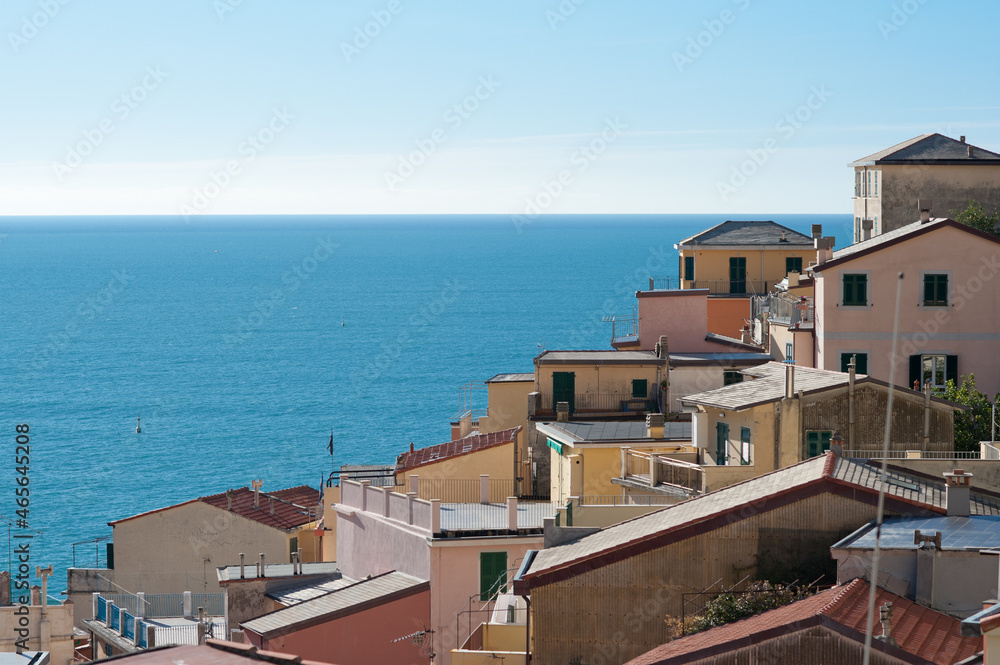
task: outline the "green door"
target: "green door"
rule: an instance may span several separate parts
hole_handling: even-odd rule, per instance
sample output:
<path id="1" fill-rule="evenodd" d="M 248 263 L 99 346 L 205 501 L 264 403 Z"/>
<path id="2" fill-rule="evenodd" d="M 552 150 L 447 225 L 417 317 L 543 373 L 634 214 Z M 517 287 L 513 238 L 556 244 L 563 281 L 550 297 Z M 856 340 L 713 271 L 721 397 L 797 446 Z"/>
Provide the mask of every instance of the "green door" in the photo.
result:
<path id="1" fill-rule="evenodd" d="M 568 402 L 570 414 L 574 413 L 575 381 L 575 373 L 571 372 L 553 372 L 553 398 L 552 407 L 554 413 L 558 402 Z"/>
<path id="2" fill-rule="evenodd" d="M 746 294 L 746 261 L 745 257 L 730 257 L 729 261 L 730 267 L 730 293 L 735 294 Z"/>
<path id="3" fill-rule="evenodd" d="M 723 422 L 717 423 L 717 444 L 716 465 L 726 465 L 728 462 L 728 450 L 729 428 L 728 424 Z"/>
<path id="4" fill-rule="evenodd" d="M 832 431 L 808 431 L 806 434 L 807 454 L 807 458 L 815 457 L 829 450 L 832 436 Z"/>
<path id="5" fill-rule="evenodd" d="M 480 557 L 480 601 L 486 601 L 493 597 L 499 589 L 505 589 L 507 581 L 507 552 L 481 552 Z"/>

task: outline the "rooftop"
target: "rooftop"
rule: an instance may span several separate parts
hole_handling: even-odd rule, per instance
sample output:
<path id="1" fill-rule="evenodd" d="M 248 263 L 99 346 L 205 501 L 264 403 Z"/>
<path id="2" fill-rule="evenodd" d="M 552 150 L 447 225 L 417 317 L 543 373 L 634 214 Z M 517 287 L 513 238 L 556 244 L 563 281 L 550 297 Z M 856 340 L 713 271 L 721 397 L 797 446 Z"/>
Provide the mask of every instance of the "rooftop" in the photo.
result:
<path id="1" fill-rule="evenodd" d="M 761 352 L 704 353 L 671 353 L 669 355 L 671 367 L 713 365 L 740 366 L 750 366 L 768 362 L 773 359 L 769 354 Z"/>
<path id="2" fill-rule="evenodd" d="M 881 528 L 880 545 L 881 549 L 899 549 L 914 550 L 918 547 L 914 542 L 914 532 L 918 530 L 927 535 L 932 535 L 936 532 L 941 532 L 941 550 L 975 550 L 1000 548 L 1000 515 L 975 515 L 970 517 L 954 516 L 924 517 L 893 517 L 885 519 Z M 873 549 L 875 542 L 875 524 L 873 523 L 835 544 L 832 548 Z"/>
<path id="3" fill-rule="evenodd" d="M 665 364 L 665 359 L 658 358 L 654 352 L 650 351 L 598 350 L 554 350 L 545 351 L 534 359 L 535 365 L 546 364 L 637 364 L 646 363 Z"/>
<path id="4" fill-rule="evenodd" d="M 774 497 L 792 495 L 804 498 L 826 492 L 850 488 L 859 500 L 875 501 L 882 478 L 880 467 L 876 464 L 838 457 L 831 452 L 618 524 L 568 543 L 539 551 L 524 577 L 529 580 L 554 573 L 559 570 L 593 568 L 601 565 L 612 556 L 620 560 L 623 556 L 652 550 L 712 528 L 713 522 L 746 518 L 746 505 L 753 503 L 763 505 Z M 923 510 L 945 514 L 945 482 L 891 467 L 886 476 L 886 509 L 910 514 Z M 973 488 L 970 508 L 973 514 L 1000 515 L 1000 496 Z"/>
<path id="5" fill-rule="evenodd" d="M 533 382 L 535 377 L 534 373 L 505 373 L 501 374 L 497 374 L 486 381 L 486 383 L 528 382 Z"/>
<path id="6" fill-rule="evenodd" d="M 521 430 L 520 426 L 501 431 L 485 434 L 472 434 L 460 439 L 420 449 L 412 449 L 397 456 L 396 471 L 406 471 L 429 464 L 490 448 L 512 442 Z"/>
<path id="7" fill-rule="evenodd" d="M 855 167 L 870 165 L 893 164 L 924 164 L 931 163 L 954 164 L 981 164 L 1000 163 L 1000 154 L 936 133 L 918 136 L 857 160 L 849 165 Z M 973 148 L 971 157 L 969 153 L 969 147 Z"/>
<path id="8" fill-rule="evenodd" d="M 547 422 L 538 424 L 559 433 L 563 433 L 569 438 L 577 442 L 612 441 L 633 441 L 640 440 L 659 441 L 649 438 L 646 423 L 642 421 L 630 420 L 632 421 L 583 421 L 561 422 Z M 683 422 L 664 422 L 664 440 L 691 440 L 691 421 Z"/>
<path id="9" fill-rule="evenodd" d="M 394 571 L 363 580 L 300 603 L 266 614 L 241 624 L 241 628 L 258 634 L 267 639 L 291 633 L 299 630 L 418 593 L 429 590 L 429 582 Z"/>
<path id="10" fill-rule="evenodd" d="M 190 665 L 248 665 L 252 663 L 266 662 L 278 665 L 327 665 L 318 661 L 304 660 L 299 656 L 271 651 L 259 650 L 253 645 L 214 639 L 207 639 L 205 645 L 190 645 L 161 647 L 103 659 L 102 661 L 128 659 L 136 665 L 176 665 L 183 663 Z"/>
<path id="11" fill-rule="evenodd" d="M 320 491 L 305 485 L 271 492 L 260 491 L 255 507 L 255 491 L 246 486 L 218 494 L 208 496 L 120 519 L 109 523 L 112 527 L 127 521 L 166 511 L 198 501 L 226 510 L 266 525 L 285 530 L 297 528 L 317 520 L 320 500 Z"/>
<path id="12" fill-rule="evenodd" d="M 302 580 L 296 584 L 286 584 L 277 589 L 269 591 L 264 594 L 284 606 L 291 606 L 326 594 L 356 583 L 354 579 L 339 576 L 334 579 L 325 579 L 321 581 L 315 578 L 311 580 Z"/>
<path id="13" fill-rule="evenodd" d="M 681 241 L 674 247 L 678 249 L 688 246 L 731 246 L 738 245 L 804 247 L 811 249 L 815 246 L 812 238 L 794 230 L 771 221 L 725 221 L 725 222 Z"/>
<path id="14" fill-rule="evenodd" d="M 626 665 L 681 664 L 745 648 L 762 641 L 817 625 L 832 627 L 847 639 L 864 643 L 870 587 L 864 580 L 856 579 L 847 584 L 835 587 L 799 601 L 738 621 L 674 640 L 630 661 Z M 911 655 L 942 665 L 952 665 L 980 651 L 983 645 L 978 637 L 962 637 L 960 620 L 919 605 L 879 588 L 876 592 L 876 607 L 892 602 L 892 635 L 902 650 Z M 885 650 L 885 645 L 873 640 L 876 649 Z M 881 628 L 876 618 L 875 633 L 881 635 Z"/>
<path id="15" fill-rule="evenodd" d="M 265 564 L 265 579 L 296 578 L 294 579 L 312 578 L 316 576 L 339 575 L 339 568 L 336 562 L 312 562 L 300 564 L 302 568 L 302 574 L 293 573 L 293 564 L 287 563 Z M 236 581 L 257 579 L 257 559 L 249 558 L 245 564 L 242 578 L 240 577 L 240 565 L 217 567 L 217 573 L 220 584 Z"/>

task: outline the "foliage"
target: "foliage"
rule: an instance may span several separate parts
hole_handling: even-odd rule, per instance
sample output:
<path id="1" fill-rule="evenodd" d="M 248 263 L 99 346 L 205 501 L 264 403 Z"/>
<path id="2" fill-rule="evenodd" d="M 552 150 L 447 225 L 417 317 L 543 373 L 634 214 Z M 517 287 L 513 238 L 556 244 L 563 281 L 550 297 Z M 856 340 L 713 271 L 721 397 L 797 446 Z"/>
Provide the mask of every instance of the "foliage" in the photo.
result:
<path id="1" fill-rule="evenodd" d="M 961 211 L 952 211 L 951 213 L 956 221 L 970 226 L 978 230 L 996 235 L 1000 235 L 1000 213 L 995 210 L 989 215 L 980 203 L 973 199 L 969 203 L 965 210 Z"/>
<path id="2" fill-rule="evenodd" d="M 813 594 L 813 589 L 772 583 L 765 581 L 756 581 L 745 591 L 723 593 L 710 601 L 701 615 L 685 617 L 683 621 L 676 617 L 667 616 L 668 631 L 672 639 L 749 617 L 799 600 Z"/>
<path id="3" fill-rule="evenodd" d="M 954 419 L 954 427 L 955 449 L 961 451 L 971 451 L 978 450 L 980 441 L 990 441 L 991 431 L 992 405 L 988 397 L 977 389 L 974 374 L 970 374 L 962 378 L 960 386 L 956 386 L 955 380 L 949 379 L 944 390 L 940 392 L 940 397 L 970 407 L 965 411 L 956 411 Z M 998 396 L 994 396 L 995 402 Z"/>

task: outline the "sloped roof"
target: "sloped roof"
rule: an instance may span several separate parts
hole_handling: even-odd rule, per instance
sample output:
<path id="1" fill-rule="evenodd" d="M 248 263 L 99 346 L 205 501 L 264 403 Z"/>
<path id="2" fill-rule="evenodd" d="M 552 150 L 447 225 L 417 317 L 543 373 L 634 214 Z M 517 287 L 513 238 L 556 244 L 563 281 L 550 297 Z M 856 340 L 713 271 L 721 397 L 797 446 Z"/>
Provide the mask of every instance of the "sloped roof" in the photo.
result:
<path id="1" fill-rule="evenodd" d="M 936 133 L 931 133 L 918 136 L 862 158 L 849 165 L 854 167 L 867 165 L 929 163 L 993 164 L 1000 163 L 1000 154 Z M 973 155 L 969 156 L 969 147 L 973 147 Z"/>
<path id="2" fill-rule="evenodd" d="M 870 586 L 860 578 L 847 584 L 835 587 L 799 601 L 732 623 L 717 627 L 675 640 L 654 649 L 630 661 L 625 665 L 677 665 L 744 648 L 774 636 L 780 631 L 784 633 L 831 621 L 847 629 L 839 634 L 863 643 L 867 621 L 867 611 Z M 903 651 L 939 665 L 952 665 L 980 651 L 983 643 L 976 637 L 962 637 L 960 620 L 919 605 L 879 588 L 876 593 L 876 609 L 887 602 L 892 602 L 892 621 L 891 634 Z M 882 628 L 876 616 L 873 632 L 880 636 Z M 876 648 L 880 648 L 878 641 L 872 641 Z"/>
<path id="3" fill-rule="evenodd" d="M 715 246 L 747 245 L 760 246 L 768 245 L 813 248 L 814 243 L 812 238 L 792 229 L 771 221 L 737 221 L 729 220 L 679 242 L 678 247 L 695 245 L 708 247 Z"/>
<path id="4" fill-rule="evenodd" d="M 658 358 L 654 351 L 614 350 L 546 350 L 534 359 L 535 365 L 546 364 L 635 364 L 650 363 L 665 364 L 665 359 Z"/>
<path id="5" fill-rule="evenodd" d="M 429 582 L 394 571 L 363 580 L 320 596 L 261 616 L 241 624 L 241 628 L 254 632 L 267 639 L 287 634 L 310 626 L 329 621 L 424 591 L 429 590 Z"/>
<path id="6" fill-rule="evenodd" d="M 575 442 L 655 440 L 649 439 L 646 421 L 627 420 L 616 421 L 589 421 L 547 422 L 538 424 L 565 434 Z M 680 422 L 665 422 L 663 440 L 691 440 L 691 421 L 682 421 Z"/>
<path id="7" fill-rule="evenodd" d="M 880 532 L 880 549 L 897 549 L 914 550 L 919 547 L 914 541 L 914 531 L 919 530 L 925 534 L 942 533 L 940 550 L 959 550 L 1000 548 L 1000 515 L 983 515 L 961 516 L 950 516 L 918 517 L 892 517 L 884 519 Z M 833 548 L 873 549 L 875 544 L 876 526 L 873 521 L 869 526 L 852 534 L 834 545 Z"/>
<path id="8" fill-rule="evenodd" d="M 262 662 L 271 665 L 328 665 L 323 662 L 305 659 L 297 655 L 257 649 L 254 645 L 208 638 L 204 645 L 184 645 L 159 647 L 123 654 L 102 660 L 116 660 L 128 659 L 131 665 L 178 665 L 182 663 L 189 665 L 257 665 Z"/>
<path id="9" fill-rule="evenodd" d="M 468 454 L 512 442 L 521 430 L 519 426 L 496 432 L 485 434 L 474 434 L 445 443 L 405 452 L 397 456 L 396 472 L 413 469 L 431 463 L 435 463 L 462 455 Z"/>
<path id="10" fill-rule="evenodd" d="M 578 567 L 590 569 L 643 552 L 655 549 L 713 528 L 713 520 L 744 519 L 758 511 L 746 511 L 747 506 L 760 506 L 760 510 L 776 508 L 783 504 L 778 499 L 794 500 L 850 487 L 854 498 L 875 505 L 882 477 L 880 466 L 868 462 L 838 457 L 831 451 L 823 455 L 688 500 L 615 525 L 568 543 L 539 551 L 523 577 L 531 585 L 535 579 L 540 584 L 547 583 L 541 578 L 557 574 L 569 578 Z M 945 494 L 944 481 L 892 468 L 887 471 L 886 504 L 891 510 L 908 514 L 945 513 Z M 972 489 L 971 514 L 1000 515 L 1000 496 Z"/>
<path id="11" fill-rule="evenodd" d="M 283 585 L 279 588 L 266 592 L 265 595 L 282 605 L 289 606 L 310 600 L 357 583 L 355 579 L 344 577 L 338 577 L 334 579 L 329 579 L 306 581 L 296 584 Z"/>
<path id="12" fill-rule="evenodd" d="M 198 501 L 223 509 L 272 527 L 288 530 L 303 526 L 318 519 L 319 490 L 305 485 L 271 492 L 260 491 L 258 504 L 255 508 L 254 491 L 246 486 L 229 491 L 232 501 L 231 510 L 226 492 L 203 497 L 109 522 L 112 527 L 127 521 L 166 511 Z"/>
<path id="13" fill-rule="evenodd" d="M 839 265 L 849 260 L 875 252 L 916 237 L 948 227 L 954 228 L 989 241 L 1000 244 L 1000 237 L 982 231 L 948 218 L 933 218 L 924 223 L 918 221 L 878 235 L 868 240 L 855 243 L 842 249 L 834 251 L 831 259 L 812 268 L 812 272 L 821 272 L 828 268 Z"/>
<path id="14" fill-rule="evenodd" d="M 486 383 L 497 383 L 520 382 L 533 382 L 535 377 L 534 373 L 502 373 L 494 376 L 487 380 Z"/>

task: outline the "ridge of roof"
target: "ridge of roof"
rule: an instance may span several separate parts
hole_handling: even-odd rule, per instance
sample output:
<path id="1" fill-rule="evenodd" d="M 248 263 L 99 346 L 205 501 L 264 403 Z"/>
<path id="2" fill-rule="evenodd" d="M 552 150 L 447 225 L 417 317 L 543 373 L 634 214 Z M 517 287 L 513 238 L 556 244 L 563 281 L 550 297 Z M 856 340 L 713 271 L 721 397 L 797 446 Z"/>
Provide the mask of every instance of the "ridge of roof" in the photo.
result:
<path id="1" fill-rule="evenodd" d="M 702 247 L 710 247 L 714 245 L 786 245 L 790 247 L 813 246 L 813 238 L 771 220 L 727 220 L 721 223 L 678 242 L 677 247 L 688 245 Z M 779 238 L 778 233 L 786 237 L 784 241 Z M 731 236 L 730 240 L 726 241 L 726 236 Z"/>
<path id="2" fill-rule="evenodd" d="M 949 137 L 939 133 L 923 134 L 849 163 L 852 167 L 886 164 L 908 164 L 912 163 L 931 164 L 937 163 L 944 164 L 989 164 L 1000 160 L 1000 154 L 966 142 Z M 972 155 L 967 151 L 972 148 Z"/>
<path id="3" fill-rule="evenodd" d="M 500 431 L 483 434 L 470 434 L 463 438 L 418 449 L 414 449 L 404 452 L 397 456 L 396 468 L 397 472 L 401 472 L 488 449 L 512 442 L 521 430 L 522 425 Z"/>

